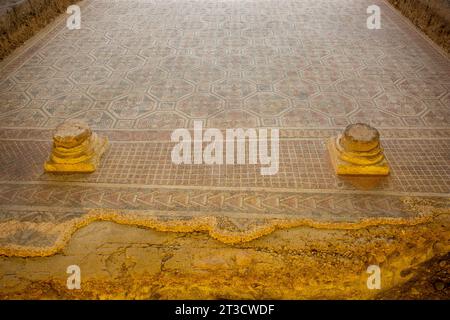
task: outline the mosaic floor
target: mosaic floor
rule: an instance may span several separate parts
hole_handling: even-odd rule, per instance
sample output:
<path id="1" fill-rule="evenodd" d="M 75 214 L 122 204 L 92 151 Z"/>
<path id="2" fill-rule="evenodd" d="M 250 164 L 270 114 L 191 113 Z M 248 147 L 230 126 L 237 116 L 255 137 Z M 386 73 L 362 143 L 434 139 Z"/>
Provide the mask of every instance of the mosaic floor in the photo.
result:
<path id="1" fill-rule="evenodd" d="M 62 16 L 0 64 L 0 254 L 25 256 L 48 255 L 60 249 L 76 229 L 94 220 L 101 219 L 174 231 L 204 230 L 217 239 L 231 243 L 250 240 L 279 228 L 305 224 L 322 227 L 350 228 L 379 223 L 412 224 L 450 208 L 450 60 L 383 0 L 226 1 L 109 1 L 87 0 L 81 2 L 81 30 L 66 29 L 66 16 Z M 203 120 L 206 128 L 280 128 L 280 163 L 278 175 L 262 176 L 257 165 L 175 165 L 170 160 L 170 133 L 177 128 L 193 128 L 193 120 Z M 345 179 L 334 176 L 326 148 L 326 138 L 338 134 L 347 124 L 362 121 L 379 128 L 386 156 L 392 169 L 391 176 L 380 179 Z M 101 168 L 91 175 L 58 175 L 43 173 L 43 164 L 49 155 L 53 129 L 65 119 L 84 119 L 100 134 L 107 135 L 112 144 L 103 158 Z M 367 7 L 372 4 L 380 5 L 382 14 L 382 30 L 366 29 Z"/>

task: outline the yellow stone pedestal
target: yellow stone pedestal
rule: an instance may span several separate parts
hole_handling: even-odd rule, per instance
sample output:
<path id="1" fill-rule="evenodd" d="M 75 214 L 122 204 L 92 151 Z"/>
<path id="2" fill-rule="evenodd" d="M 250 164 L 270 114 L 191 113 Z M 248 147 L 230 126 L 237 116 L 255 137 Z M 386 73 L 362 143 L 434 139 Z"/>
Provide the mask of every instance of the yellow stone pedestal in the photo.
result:
<path id="1" fill-rule="evenodd" d="M 348 126 L 340 136 L 331 138 L 328 142 L 328 148 L 330 155 L 331 161 L 337 175 L 389 175 L 389 167 L 383 153 L 383 150 L 380 145 L 379 136 L 379 132 L 374 128 L 366 124 L 358 123 Z"/>
<path id="2" fill-rule="evenodd" d="M 95 171 L 99 165 L 100 159 L 108 145 L 108 139 L 105 137 L 100 137 L 95 133 L 92 132 L 86 123 L 79 121 L 66 121 L 57 128 L 53 138 L 53 148 L 49 159 L 44 165 L 45 171 L 49 172 L 72 173 L 90 173 Z"/>

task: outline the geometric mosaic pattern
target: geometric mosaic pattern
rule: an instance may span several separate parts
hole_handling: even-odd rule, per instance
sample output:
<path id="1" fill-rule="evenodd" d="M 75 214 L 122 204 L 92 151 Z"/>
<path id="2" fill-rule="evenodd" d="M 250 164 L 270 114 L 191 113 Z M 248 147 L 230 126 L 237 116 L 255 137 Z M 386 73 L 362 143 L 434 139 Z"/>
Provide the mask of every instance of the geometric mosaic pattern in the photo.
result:
<path id="1" fill-rule="evenodd" d="M 404 204 L 405 197 L 441 199 L 450 196 L 450 60 L 383 0 L 189 1 L 180 0 L 118 1 L 87 0 L 81 3 L 82 21 L 80 30 L 67 30 L 63 15 L 0 64 L 0 251 L 12 255 L 28 248 L 52 250 L 74 223 L 93 210 L 113 210 L 123 219 L 131 211 L 147 219 L 191 221 L 213 216 L 216 229 L 238 231 L 261 228 L 278 219 L 309 219 L 322 223 L 382 221 L 410 222 L 423 216 Z M 192 128 L 194 120 L 203 120 L 204 126 L 217 128 L 280 127 L 280 164 L 277 176 L 260 176 L 260 166 L 250 165 L 174 165 L 170 160 L 170 132 L 177 128 Z M 380 179 L 359 178 L 347 179 L 336 177 L 329 161 L 325 141 L 351 123 L 363 121 L 379 128 L 385 153 L 392 170 L 390 176 Z M 52 130 L 65 119 L 83 119 L 112 142 L 99 168 L 94 174 L 57 176 L 43 172 L 43 164 L 50 153 Z M 382 30 L 366 29 L 367 7 L 373 4 L 380 5 L 382 14 Z"/>
<path id="2" fill-rule="evenodd" d="M 363 120 L 379 127 L 427 127 L 446 126 L 449 122 L 450 62 L 414 32 L 382 1 L 375 1 L 382 9 L 382 30 L 367 30 L 366 23 L 368 1 L 311 1 L 272 2 L 236 1 L 230 2 L 204 1 L 195 2 L 183 1 L 88 1 L 83 4 L 81 30 L 68 30 L 61 21 L 47 41 L 39 44 L 40 49 L 25 53 L 10 71 L 2 72 L 0 80 L 0 116 L 2 127 L 38 127 L 53 128 L 66 118 L 84 118 L 96 129 L 153 129 L 154 123 L 149 118 L 164 118 L 163 128 L 192 126 L 193 120 L 204 120 L 208 125 L 226 127 L 230 117 L 242 115 L 229 112 L 237 109 L 246 115 L 243 126 L 313 127 L 318 128 L 341 127 L 351 122 Z"/>

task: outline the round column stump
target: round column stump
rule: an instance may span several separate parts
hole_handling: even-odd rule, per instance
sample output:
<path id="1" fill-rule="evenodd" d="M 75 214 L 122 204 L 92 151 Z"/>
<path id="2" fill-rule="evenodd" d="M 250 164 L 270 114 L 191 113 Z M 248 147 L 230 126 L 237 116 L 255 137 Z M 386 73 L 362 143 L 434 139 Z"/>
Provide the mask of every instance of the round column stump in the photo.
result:
<path id="1" fill-rule="evenodd" d="M 361 123 L 356 123 L 346 127 L 342 134 L 329 140 L 328 147 L 332 163 L 336 173 L 340 175 L 389 175 L 389 168 L 381 147 L 380 140 L 380 135 L 378 130 L 367 124 Z"/>
<path id="2" fill-rule="evenodd" d="M 108 141 L 106 137 L 100 137 L 95 133 L 92 132 L 88 125 L 84 122 L 76 120 L 71 120 L 63 123 L 57 127 L 53 137 L 53 145 L 52 152 L 48 161 L 43 165 L 46 172 L 74 173 L 76 172 L 83 173 L 87 173 L 94 172 L 100 163 L 100 159 L 107 147 Z"/>

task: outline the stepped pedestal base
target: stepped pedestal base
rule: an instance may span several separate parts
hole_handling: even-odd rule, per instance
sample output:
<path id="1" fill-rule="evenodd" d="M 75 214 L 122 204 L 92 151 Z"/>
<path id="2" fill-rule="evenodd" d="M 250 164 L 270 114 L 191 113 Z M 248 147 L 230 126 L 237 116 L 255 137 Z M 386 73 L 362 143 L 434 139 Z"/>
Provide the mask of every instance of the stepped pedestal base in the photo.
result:
<path id="1" fill-rule="evenodd" d="M 58 173 L 90 173 L 95 171 L 99 165 L 101 157 L 106 150 L 108 145 L 108 139 L 105 137 L 100 137 L 91 131 L 87 124 L 77 121 L 68 121 L 58 127 L 53 138 L 54 142 L 52 152 L 49 159 L 44 165 L 44 171 Z"/>

